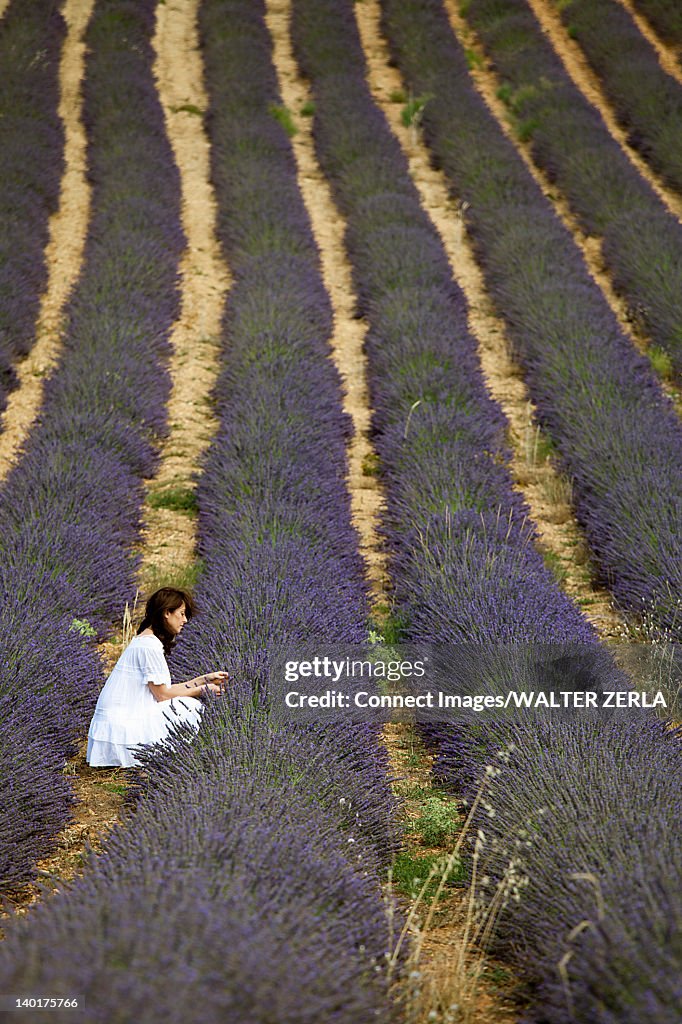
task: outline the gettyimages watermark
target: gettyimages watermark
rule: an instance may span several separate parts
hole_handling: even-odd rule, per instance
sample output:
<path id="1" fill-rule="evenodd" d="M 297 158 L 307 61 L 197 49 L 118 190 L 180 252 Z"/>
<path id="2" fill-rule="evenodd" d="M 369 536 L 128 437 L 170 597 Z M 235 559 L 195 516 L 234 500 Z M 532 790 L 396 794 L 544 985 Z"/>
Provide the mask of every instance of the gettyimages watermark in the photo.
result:
<path id="1" fill-rule="evenodd" d="M 291 721 L 332 721 L 377 722 L 398 721 L 453 722 L 472 715 L 575 715 L 650 714 L 682 722 L 682 646 L 673 644 L 628 644 L 620 642 L 611 646 L 576 644 L 515 644 L 391 645 L 383 643 L 350 646 L 322 644 L 281 649 L 271 661 L 269 677 L 270 707 L 279 719 Z"/>

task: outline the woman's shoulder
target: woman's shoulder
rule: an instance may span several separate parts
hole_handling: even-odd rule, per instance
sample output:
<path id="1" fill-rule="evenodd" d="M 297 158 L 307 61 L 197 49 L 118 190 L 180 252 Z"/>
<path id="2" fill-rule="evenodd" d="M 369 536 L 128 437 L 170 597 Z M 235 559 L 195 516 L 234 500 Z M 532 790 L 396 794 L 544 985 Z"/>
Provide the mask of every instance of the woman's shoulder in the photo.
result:
<path id="1" fill-rule="evenodd" d="M 143 663 L 152 655 L 156 660 L 158 656 L 165 657 L 163 645 L 160 639 L 154 635 L 135 635 L 125 648 L 120 659 L 124 664 L 138 664 Z"/>
<path id="2" fill-rule="evenodd" d="M 155 647 L 163 651 L 163 642 L 154 634 L 137 634 L 131 641 L 129 646 L 134 644 L 137 646 L 148 646 Z"/>

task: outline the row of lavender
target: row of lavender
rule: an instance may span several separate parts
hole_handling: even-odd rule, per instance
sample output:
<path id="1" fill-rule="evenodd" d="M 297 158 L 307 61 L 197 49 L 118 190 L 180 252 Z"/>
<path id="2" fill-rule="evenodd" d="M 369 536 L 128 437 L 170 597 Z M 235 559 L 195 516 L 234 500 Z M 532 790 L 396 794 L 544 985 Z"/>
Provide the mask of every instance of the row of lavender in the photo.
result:
<path id="1" fill-rule="evenodd" d="M 597 111 L 576 88 L 524 0 L 510 0 L 503 8 L 492 0 L 472 0 L 467 6 L 467 19 L 473 25 L 504 83 L 500 91 L 510 106 L 523 136 L 530 137 L 534 159 L 561 188 L 585 231 L 603 239 L 602 252 L 617 291 L 624 296 L 633 317 L 641 323 L 655 343 L 668 354 L 676 375 L 682 379 L 682 332 L 680 328 L 682 285 L 682 227 L 634 168 L 603 123 Z"/>
<path id="2" fill-rule="evenodd" d="M 332 320 L 286 134 L 267 109 L 280 103 L 261 8 L 249 0 L 206 0 L 201 11 L 201 32 L 206 64 L 213 178 L 219 203 L 219 234 L 235 278 L 223 324 L 223 369 L 214 395 L 221 423 L 206 459 L 198 493 L 201 554 L 206 568 L 196 591 L 201 613 L 184 632 L 173 670 L 182 677 L 227 664 L 232 676 L 229 697 L 209 703 L 197 741 L 145 752 L 145 790 L 135 811 L 66 895 L 46 903 L 12 928 L 0 956 L 0 991 L 78 992 L 85 997 L 85 1020 L 205 1021 L 366 1022 L 389 1019 L 385 966 L 390 934 L 379 888 L 379 876 L 397 842 L 394 806 L 375 730 L 287 725 L 268 704 L 268 652 L 317 640 L 361 643 L 366 632 L 366 589 L 344 483 L 349 422 L 340 409 L 340 382 L 328 355 Z"/>
<path id="3" fill-rule="evenodd" d="M 638 12 L 647 19 L 663 41 L 672 46 L 680 46 L 682 42 L 682 10 L 676 0 L 635 0 L 634 5 Z"/>
<path id="4" fill-rule="evenodd" d="M 463 299 L 449 276 L 446 258 L 410 184 L 405 160 L 365 88 L 363 59 L 350 3 L 340 0 L 295 0 L 293 32 L 297 56 L 313 87 L 317 150 L 348 222 L 347 240 L 362 312 L 369 318 L 368 351 L 375 433 L 388 499 L 384 528 L 392 549 L 391 570 L 406 639 L 434 643 L 445 655 L 443 682 L 453 665 L 476 693 L 500 694 L 510 687 L 553 690 L 620 690 L 625 683 L 581 616 L 543 571 L 522 521 L 524 510 L 505 472 L 500 413 L 484 393 L 472 338 L 467 334 Z M 479 901 L 485 907 L 498 885 L 505 886 L 510 903 L 500 922 L 499 944 L 535 986 L 535 998 L 524 1019 L 531 1021 L 674 1022 L 678 1011 L 679 955 L 672 940 L 680 924 L 680 851 L 670 828 L 682 809 L 676 781 L 682 760 L 678 738 L 646 713 L 595 719 L 583 713 L 550 719 L 535 715 L 495 717 L 472 713 L 451 726 L 429 725 L 427 733 L 437 747 L 439 771 L 446 782 L 473 793 L 488 764 L 490 781 L 478 820 Z M 568 965 L 565 986 L 556 964 Z"/>
<path id="5" fill-rule="evenodd" d="M 92 211 L 82 272 L 69 304 L 63 354 L 47 383 L 40 418 L 0 493 L 0 668 L 0 878 L 4 887 L 29 878 L 36 858 L 44 854 L 71 811 L 69 789 L 61 767 L 87 726 L 104 672 L 92 640 L 72 624 L 103 636 L 134 591 L 136 556 L 132 547 L 139 535 L 142 480 L 153 472 L 156 446 L 165 421 L 167 334 L 177 310 L 176 275 L 183 240 L 179 216 L 179 184 L 151 74 L 154 3 L 99 1 L 87 33 L 88 57 L 84 90 L 84 114 L 88 132 L 89 173 L 93 186 Z"/>
<path id="6" fill-rule="evenodd" d="M 678 457 L 682 446 L 682 426 L 645 358 L 636 353 L 586 269 L 576 245 L 471 83 L 464 53 L 455 40 L 439 0 L 410 0 L 385 6 L 385 22 L 394 52 L 415 95 L 432 95 L 424 110 L 424 129 L 434 155 L 459 199 L 468 203 L 466 218 L 491 295 L 505 321 L 543 426 L 557 444 L 565 470 L 572 479 L 576 509 L 605 582 L 623 608 L 648 614 L 657 628 L 675 638 L 682 636 L 682 468 Z"/>
<path id="7" fill-rule="evenodd" d="M 57 209 L 63 160 L 63 131 L 57 111 L 59 96 L 59 53 L 65 34 L 64 23 L 52 0 L 14 0 L 0 23 L 0 179 L 2 186 L 0 193 L 0 414 L 5 406 L 8 392 L 15 383 L 14 361 L 29 351 L 33 343 L 40 295 L 45 286 L 47 277 L 44 253 L 49 233 L 49 215 Z"/>
<path id="8" fill-rule="evenodd" d="M 641 33 L 628 12 L 617 0 L 569 0 L 561 6 L 560 15 L 571 36 L 577 40 L 613 105 L 619 121 L 628 131 L 628 139 L 669 185 L 682 193 L 682 134 L 679 129 L 682 116 L 682 85 L 664 71 L 653 48 Z"/>

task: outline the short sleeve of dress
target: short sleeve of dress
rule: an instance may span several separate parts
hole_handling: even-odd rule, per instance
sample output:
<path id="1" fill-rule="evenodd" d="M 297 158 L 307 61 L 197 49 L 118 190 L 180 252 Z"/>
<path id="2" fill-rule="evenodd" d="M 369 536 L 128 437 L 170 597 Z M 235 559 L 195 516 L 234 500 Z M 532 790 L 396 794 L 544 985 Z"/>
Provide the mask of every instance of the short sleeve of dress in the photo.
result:
<path id="1" fill-rule="evenodd" d="M 171 680 L 168 666 L 162 648 L 154 646 L 144 646 L 142 653 L 142 674 L 141 678 L 145 685 L 150 682 L 160 685 L 170 684 Z"/>

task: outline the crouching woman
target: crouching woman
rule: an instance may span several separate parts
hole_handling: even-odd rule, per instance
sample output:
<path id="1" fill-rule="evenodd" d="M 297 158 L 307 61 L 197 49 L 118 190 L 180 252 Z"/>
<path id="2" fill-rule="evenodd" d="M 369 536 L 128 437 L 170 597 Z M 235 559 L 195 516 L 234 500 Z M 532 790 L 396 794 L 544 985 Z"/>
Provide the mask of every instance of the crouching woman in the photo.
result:
<path id="1" fill-rule="evenodd" d="M 138 764 L 130 749 L 137 745 L 163 741 L 174 723 L 185 722 L 198 729 L 204 706 L 199 698 L 208 691 L 219 693 L 228 679 L 228 672 L 212 672 L 185 682 L 173 684 L 166 659 L 179 633 L 195 611 L 190 595 L 181 590 L 165 587 L 152 594 L 146 605 L 144 618 L 136 634 L 119 659 L 100 693 L 88 733 L 87 762 L 94 767 L 114 766 L 131 767 Z"/>

